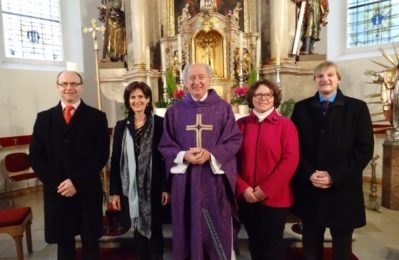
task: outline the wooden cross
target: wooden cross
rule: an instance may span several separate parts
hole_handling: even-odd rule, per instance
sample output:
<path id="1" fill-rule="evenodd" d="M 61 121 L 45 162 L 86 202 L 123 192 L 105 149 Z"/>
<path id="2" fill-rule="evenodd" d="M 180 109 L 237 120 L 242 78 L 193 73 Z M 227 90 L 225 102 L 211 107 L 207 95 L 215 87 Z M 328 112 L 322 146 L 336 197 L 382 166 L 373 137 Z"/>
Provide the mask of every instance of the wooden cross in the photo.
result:
<path id="1" fill-rule="evenodd" d="M 99 27 L 97 27 L 96 23 L 96 19 L 94 18 L 92 18 L 91 23 L 92 26 L 90 27 L 84 27 L 83 30 L 84 33 L 92 32 L 92 36 L 94 43 L 94 50 L 98 50 L 98 46 L 96 32 L 103 32 L 105 31 L 105 27 L 103 25 Z"/>
<path id="2" fill-rule="evenodd" d="M 202 131 L 209 131 L 213 130 L 213 125 L 206 125 L 202 123 L 202 116 L 201 114 L 197 114 L 196 117 L 196 123 L 193 125 L 187 125 L 186 128 L 187 131 L 195 131 L 196 137 L 196 147 L 198 148 L 202 148 Z"/>

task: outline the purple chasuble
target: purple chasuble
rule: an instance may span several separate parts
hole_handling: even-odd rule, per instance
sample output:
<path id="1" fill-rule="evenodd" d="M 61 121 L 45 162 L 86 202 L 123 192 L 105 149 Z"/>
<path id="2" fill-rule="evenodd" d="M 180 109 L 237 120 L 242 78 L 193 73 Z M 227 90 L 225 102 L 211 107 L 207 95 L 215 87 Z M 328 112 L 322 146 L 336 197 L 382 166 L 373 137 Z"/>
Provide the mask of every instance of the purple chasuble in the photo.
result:
<path id="1" fill-rule="evenodd" d="M 235 211 L 234 193 L 236 185 L 236 176 L 237 172 L 236 155 L 241 145 L 242 137 L 237 125 L 230 105 L 219 97 L 214 90 L 209 90 L 206 100 L 198 102 L 193 100 L 189 94 L 181 102 L 177 103 L 167 110 L 164 122 L 164 131 L 159 145 L 159 149 L 165 159 L 168 174 L 171 179 L 172 187 L 171 195 L 172 211 L 173 250 L 173 259 L 190 259 L 194 260 L 213 259 L 231 259 L 232 245 L 232 217 Z M 221 163 L 221 167 L 225 174 L 218 175 L 213 173 L 209 161 L 201 165 L 190 165 L 185 174 L 170 174 L 170 170 L 178 153 L 189 149 L 193 147 L 201 147 L 206 149 Z"/>

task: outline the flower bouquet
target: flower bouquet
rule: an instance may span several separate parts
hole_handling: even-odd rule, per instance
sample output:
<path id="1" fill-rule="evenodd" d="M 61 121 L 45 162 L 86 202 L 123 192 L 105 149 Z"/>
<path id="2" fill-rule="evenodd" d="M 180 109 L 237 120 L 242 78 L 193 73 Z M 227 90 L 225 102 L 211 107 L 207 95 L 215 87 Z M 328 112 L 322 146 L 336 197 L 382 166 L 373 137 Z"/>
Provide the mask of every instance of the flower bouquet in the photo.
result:
<path id="1" fill-rule="evenodd" d="M 232 101 L 232 103 L 240 105 L 247 105 L 247 94 L 249 89 L 247 85 L 242 85 L 244 86 L 237 86 L 234 91 L 235 95 Z"/>

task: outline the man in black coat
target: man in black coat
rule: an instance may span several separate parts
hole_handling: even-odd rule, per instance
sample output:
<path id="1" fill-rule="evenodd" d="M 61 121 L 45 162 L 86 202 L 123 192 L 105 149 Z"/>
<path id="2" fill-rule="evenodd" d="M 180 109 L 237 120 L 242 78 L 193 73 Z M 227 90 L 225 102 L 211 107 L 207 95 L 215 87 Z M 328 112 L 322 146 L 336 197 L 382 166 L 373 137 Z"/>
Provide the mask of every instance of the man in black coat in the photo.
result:
<path id="1" fill-rule="evenodd" d="M 46 242 L 58 244 L 57 253 L 59 259 L 75 259 L 75 236 L 80 234 L 82 242 L 84 259 L 99 259 L 99 249 L 98 240 L 102 233 L 102 204 L 103 194 L 100 173 L 109 158 L 109 140 L 107 119 L 104 113 L 85 104 L 80 97 L 83 90 L 83 82 L 80 74 L 72 71 L 63 71 L 57 75 L 57 88 L 61 99 L 57 106 L 45 111 L 38 113 L 34 127 L 30 149 L 30 159 L 32 167 L 37 173 L 43 183 L 44 191 L 45 237 Z M 71 111 L 72 118 L 64 118 L 68 112 L 67 110 Z"/>
<path id="2" fill-rule="evenodd" d="M 352 247 L 352 236 L 354 228 L 361 227 L 366 224 L 362 184 L 362 172 L 372 157 L 374 144 L 371 120 L 366 103 L 360 100 L 344 96 L 338 87 L 341 77 L 336 65 L 331 62 L 324 62 L 317 66 L 314 72 L 315 85 L 318 91 L 314 96 L 298 102 L 294 108 L 292 119 L 298 130 L 300 146 L 300 163 L 293 179 L 294 199 L 295 197 L 294 211 L 302 218 L 303 228 L 303 247 L 306 259 L 323 259 L 323 245 L 325 228 L 329 228 L 332 236 L 333 250 L 333 259 L 339 260 L 351 259 Z"/>

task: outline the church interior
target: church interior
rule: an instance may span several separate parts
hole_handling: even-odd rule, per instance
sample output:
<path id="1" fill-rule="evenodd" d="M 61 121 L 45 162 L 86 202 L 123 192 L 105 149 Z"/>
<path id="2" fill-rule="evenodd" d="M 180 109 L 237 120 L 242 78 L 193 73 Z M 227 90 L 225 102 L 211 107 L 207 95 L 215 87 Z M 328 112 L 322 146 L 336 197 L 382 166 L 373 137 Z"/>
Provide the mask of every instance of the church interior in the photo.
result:
<path id="1" fill-rule="evenodd" d="M 55 105 L 59 100 L 55 85 L 55 78 L 60 71 L 73 69 L 82 74 L 85 87 L 82 98 L 88 104 L 106 112 L 109 130 L 113 128 L 118 120 L 124 117 L 122 106 L 124 86 L 133 81 L 144 81 L 152 88 L 155 112 L 161 114 L 173 97 L 173 90 L 183 90 L 182 73 L 185 64 L 197 62 L 206 63 L 211 67 L 213 74 L 211 87 L 224 99 L 232 104 L 233 110 L 238 108 L 234 101 L 235 90 L 250 84 L 251 80 L 263 78 L 273 80 L 282 89 L 283 103 L 289 107 L 292 103 L 314 95 L 313 70 L 319 63 L 327 60 L 335 62 L 340 69 L 342 77 L 339 88 L 347 95 L 366 101 L 369 107 L 375 133 L 374 158 L 363 172 L 364 190 L 367 212 L 367 225 L 355 231 L 353 242 L 353 250 L 358 259 L 399 259 L 399 140 L 392 134 L 398 126 L 399 110 L 394 108 L 395 103 L 399 107 L 398 74 L 399 54 L 399 4 L 394 1 L 359 1 L 370 4 L 371 12 L 384 8 L 391 20 L 382 23 L 373 21 L 376 16 L 370 16 L 375 32 L 385 32 L 391 28 L 393 37 L 388 41 L 356 47 L 350 47 L 348 20 L 349 4 L 355 1 L 247 0 L 69 0 L 59 2 L 62 37 L 63 59 L 41 62 L 7 57 L 4 41 L 4 19 L 0 19 L 0 120 L 0 210 L 10 207 L 31 207 L 33 211 L 32 235 L 33 239 L 33 253 L 28 253 L 24 243 L 24 254 L 26 259 L 56 259 L 55 247 L 44 242 L 43 205 L 40 184 L 38 189 L 36 180 L 27 180 L 14 184 L 11 191 L 5 163 L 6 154 L 28 151 L 30 138 L 37 113 Z M 306 6 L 320 1 L 325 13 L 320 22 L 317 37 L 306 41 L 304 27 L 308 13 Z M 0 234 L 0 259 L 15 259 L 15 243 L 8 234 Z M 300 247 L 300 238 L 288 230 L 287 236 L 294 236 L 292 246 Z M 250 259 L 243 241 L 241 259 Z M 117 239 L 112 238 L 101 242 L 106 246 L 116 243 Z M 171 253 L 166 250 L 166 259 L 171 259 Z M 378 2 L 390 3 L 381 7 Z M 15 203 L 11 202 L 10 197 L 15 197 Z M 241 234 L 241 240 L 245 240 L 245 234 Z M 2 17 L 6 13 L 3 6 Z"/>

